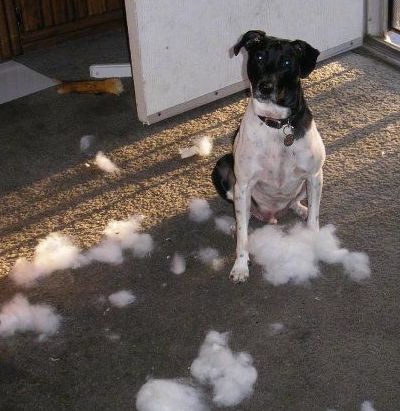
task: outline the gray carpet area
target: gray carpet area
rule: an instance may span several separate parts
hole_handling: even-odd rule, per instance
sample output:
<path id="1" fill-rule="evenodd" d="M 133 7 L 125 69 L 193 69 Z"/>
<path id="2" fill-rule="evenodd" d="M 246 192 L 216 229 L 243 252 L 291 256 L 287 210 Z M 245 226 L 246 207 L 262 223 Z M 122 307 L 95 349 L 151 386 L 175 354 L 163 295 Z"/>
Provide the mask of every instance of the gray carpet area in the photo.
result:
<path id="1" fill-rule="evenodd" d="M 400 338 L 399 227 L 400 167 L 399 158 L 400 128 L 399 107 L 400 73 L 378 61 L 350 52 L 321 65 L 304 83 L 306 94 L 327 149 L 320 224 L 335 224 L 339 238 L 348 249 L 367 252 L 371 259 L 372 277 L 361 284 L 348 280 L 341 266 L 322 265 L 322 275 L 307 286 L 290 285 L 275 287 L 263 280 L 259 266 L 252 264 L 248 283 L 238 286 L 227 280 L 234 257 L 234 239 L 215 230 L 213 220 L 200 225 L 187 219 L 187 201 L 194 196 L 208 199 L 215 215 L 232 214 L 232 208 L 216 196 L 209 177 L 215 160 L 230 149 L 230 141 L 248 102 L 243 92 L 152 126 L 144 126 L 137 120 L 130 81 L 125 81 L 126 91 L 121 96 L 59 95 L 52 88 L 0 106 L 0 158 L 1 270 L 0 303 L 8 301 L 17 292 L 23 292 L 32 302 L 52 304 L 63 317 L 60 332 L 41 343 L 30 333 L 0 339 L 0 410 L 133 410 L 136 394 L 149 375 L 158 378 L 190 377 L 189 368 L 208 330 L 231 331 L 231 348 L 251 353 L 259 374 L 253 395 L 230 411 L 291 411 L 358 410 L 363 400 L 373 400 L 377 411 L 394 411 L 400 408 Z M 27 291 L 14 285 L 7 275 L 19 256 L 31 257 L 38 240 L 55 231 L 71 235 L 83 249 L 98 242 L 107 221 L 138 213 L 145 214 L 144 229 L 153 236 L 156 246 L 151 256 L 141 259 L 127 256 L 121 265 L 95 263 L 78 269 L 58 271 Z M 79 78 L 86 77 L 87 65 L 102 60 L 102 44 L 107 50 L 125 47 L 124 36 L 118 31 L 114 35 L 99 35 L 93 51 L 84 52 L 86 42 L 82 40 L 17 59 L 49 76 Z M 93 156 L 80 154 L 79 140 L 85 133 L 97 136 L 92 152 L 101 150 L 122 169 L 118 176 L 105 175 L 93 165 Z M 210 157 L 181 159 L 177 151 L 199 135 L 209 135 L 215 143 Z M 225 261 L 217 272 L 201 264 L 194 254 L 203 246 L 216 247 Z M 126 309 L 110 308 L 103 298 L 120 289 L 132 289 L 138 300 Z M 179 277 L 169 272 L 169 258 L 177 250 L 187 257 L 187 271 Z M 269 324 L 280 321 L 288 327 L 286 333 L 270 336 Z M 288 214 L 280 223 L 292 224 L 297 218 Z M 72 62 L 66 67 L 53 66 L 52 60 Z M 109 338 L 110 333 L 120 335 L 119 339 Z"/>

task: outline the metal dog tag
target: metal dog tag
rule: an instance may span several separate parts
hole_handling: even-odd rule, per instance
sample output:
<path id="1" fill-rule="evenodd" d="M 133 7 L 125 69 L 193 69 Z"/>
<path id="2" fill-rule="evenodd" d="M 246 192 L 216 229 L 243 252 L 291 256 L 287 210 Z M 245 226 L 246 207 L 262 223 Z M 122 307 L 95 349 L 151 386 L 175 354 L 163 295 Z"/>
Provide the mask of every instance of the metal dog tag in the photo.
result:
<path id="1" fill-rule="evenodd" d="M 292 126 L 290 125 L 286 125 L 283 130 L 284 135 L 285 133 L 284 141 L 284 145 L 287 146 L 291 146 L 293 143 L 295 138 L 293 132 L 294 130 Z"/>
<path id="2" fill-rule="evenodd" d="M 293 144 L 294 140 L 294 136 L 293 134 L 289 134 L 285 136 L 284 141 L 284 145 L 287 146 L 291 146 Z"/>

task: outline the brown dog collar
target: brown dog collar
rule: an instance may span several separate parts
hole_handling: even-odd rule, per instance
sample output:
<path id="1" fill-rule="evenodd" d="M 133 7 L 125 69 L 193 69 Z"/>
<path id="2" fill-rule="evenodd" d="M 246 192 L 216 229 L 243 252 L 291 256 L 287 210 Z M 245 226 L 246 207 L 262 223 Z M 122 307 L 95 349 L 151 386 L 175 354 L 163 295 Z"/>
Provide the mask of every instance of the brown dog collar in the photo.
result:
<path id="1" fill-rule="evenodd" d="M 287 117 L 286 119 L 276 119 L 268 117 L 260 116 L 258 116 L 263 123 L 269 127 L 277 129 L 279 129 L 283 128 L 283 132 L 285 136 L 284 139 L 284 145 L 287 146 L 291 146 L 293 143 L 295 138 L 294 133 L 294 128 L 291 123 L 291 117 Z"/>

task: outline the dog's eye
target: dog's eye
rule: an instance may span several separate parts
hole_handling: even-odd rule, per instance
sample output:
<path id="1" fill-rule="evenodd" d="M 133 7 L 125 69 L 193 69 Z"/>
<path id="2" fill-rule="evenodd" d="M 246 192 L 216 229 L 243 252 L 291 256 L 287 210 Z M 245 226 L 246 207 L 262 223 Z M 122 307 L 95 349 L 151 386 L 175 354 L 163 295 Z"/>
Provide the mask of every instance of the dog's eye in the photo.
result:
<path id="1" fill-rule="evenodd" d="M 280 63 L 280 66 L 283 68 L 290 68 L 291 66 L 291 60 L 287 58 L 283 59 Z"/>

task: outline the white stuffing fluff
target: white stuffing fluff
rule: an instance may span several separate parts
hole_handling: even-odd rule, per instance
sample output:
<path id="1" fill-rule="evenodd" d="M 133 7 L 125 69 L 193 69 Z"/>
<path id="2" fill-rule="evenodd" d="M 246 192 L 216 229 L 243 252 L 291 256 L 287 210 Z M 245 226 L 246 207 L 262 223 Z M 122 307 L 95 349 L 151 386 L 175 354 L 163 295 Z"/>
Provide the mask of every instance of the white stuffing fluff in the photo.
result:
<path id="1" fill-rule="evenodd" d="M 364 401 L 361 405 L 360 411 L 376 411 L 374 407 L 373 408 L 373 403 L 370 401 Z"/>
<path id="2" fill-rule="evenodd" d="M 107 225 L 104 231 L 107 240 L 113 241 L 120 245 L 122 249 L 130 249 L 136 257 L 143 257 L 151 253 L 153 249 L 153 242 L 152 237 L 148 234 L 140 233 L 136 232 L 140 229 L 143 216 L 139 215 L 130 216 L 125 220 L 111 220 Z"/>
<path id="3" fill-rule="evenodd" d="M 194 221 L 197 222 L 203 222 L 209 219 L 212 213 L 210 207 L 208 203 L 205 199 L 196 198 L 189 200 L 189 218 Z"/>
<path id="4" fill-rule="evenodd" d="M 202 263 L 207 264 L 212 264 L 213 260 L 219 257 L 219 253 L 218 250 L 212 247 L 207 247 L 199 249 L 198 254 L 199 257 Z"/>
<path id="5" fill-rule="evenodd" d="M 223 265 L 223 259 L 219 257 L 219 253 L 217 249 L 210 247 L 205 247 L 198 250 L 198 256 L 201 262 L 211 267 L 216 271 L 220 269 Z"/>
<path id="6" fill-rule="evenodd" d="M 84 256 L 87 263 L 91 261 L 97 261 L 115 264 L 120 264 L 123 260 L 123 250 L 130 250 L 136 257 L 143 257 L 151 253 L 154 245 L 152 237 L 148 234 L 137 232 L 140 228 L 144 216 L 130 216 L 124 220 L 112 220 L 108 223 L 103 232 L 104 236 L 99 245 L 93 247 L 86 252 Z"/>
<path id="7" fill-rule="evenodd" d="M 104 155 L 102 151 L 99 151 L 96 155 L 94 162 L 100 169 L 108 173 L 117 173 L 120 171 L 118 167 L 108 158 Z"/>
<path id="8" fill-rule="evenodd" d="M 217 231 L 218 230 L 230 236 L 235 228 L 235 220 L 233 217 L 225 215 L 226 216 L 215 217 L 214 220 Z"/>
<path id="9" fill-rule="evenodd" d="M 193 156 L 197 154 L 197 147 L 193 146 L 185 148 L 182 149 L 179 149 L 179 153 L 182 159 L 188 158 Z"/>
<path id="10" fill-rule="evenodd" d="M 182 382 L 176 380 L 160 379 L 151 379 L 143 385 L 137 394 L 136 407 L 138 411 L 208 411 L 208 407 L 203 402 L 201 393 L 195 388 Z"/>
<path id="11" fill-rule="evenodd" d="M 298 223 L 286 233 L 279 226 L 265 226 L 254 231 L 249 237 L 249 249 L 256 262 L 263 267 L 263 275 L 265 279 L 275 285 L 285 284 L 291 282 L 298 284 L 303 283 L 319 275 L 318 261 L 322 261 L 330 264 L 339 263 L 343 264 L 345 271 L 352 280 L 360 281 L 370 276 L 369 257 L 364 253 L 352 252 L 340 247 L 340 243 L 335 234 L 335 226 L 327 225 L 316 232 Z"/>
<path id="12" fill-rule="evenodd" d="M 83 261 L 87 264 L 93 261 L 95 261 L 112 264 L 121 264 L 123 261 L 123 255 L 121 246 L 117 242 L 107 239 L 103 239 L 99 245 L 91 247 L 84 255 Z"/>
<path id="13" fill-rule="evenodd" d="M 144 233 L 138 233 L 135 240 L 130 247 L 135 257 L 144 257 L 149 255 L 152 251 L 154 247 L 153 239 L 152 238 L 150 234 Z"/>
<path id="14" fill-rule="evenodd" d="M 152 252 L 154 246 L 152 237 L 148 234 L 138 232 L 141 226 L 143 216 L 130 216 L 125 220 L 111 220 L 107 225 L 104 231 L 104 236 L 100 243 L 83 252 L 75 245 L 69 237 L 57 232 L 49 234 L 46 238 L 40 240 L 35 250 L 32 261 L 29 261 L 25 258 L 19 258 L 16 262 L 10 274 L 11 279 L 17 284 L 25 287 L 29 287 L 36 284 L 37 280 L 43 277 L 48 276 L 54 271 L 80 267 L 96 261 L 113 264 L 119 264 L 123 262 L 123 250 L 130 250 L 136 257 L 143 257 Z"/>
<path id="15" fill-rule="evenodd" d="M 171 272 L 177 275 L 183 274 L 185 272 L 186 268 L 186 263 L 185 259 L 181 254 L 177 253 L 175 253 L 172 259 L 170 267 Z"/>
<path id="16" fill-rule="evenodd" d="M 106 237 L 112 240 L 116 240 L 120 242 L 124 248 L 130 247 L 132 243 L 136 242 L 136 232 L 141 228 L 141 224 L 143 220 L 143 216 L 139 215 L 131 216 L 124 220 L 113 220 L 109 221 L 105 228 L 103 232 Z"/>
<path id="17" fill-rule="evenodd" d="M 88 151 L 91 146 L 92 145 L 95 138 L 93 135 L 83 135 L 80 141 L 80 149 L 83 153 L 84 152 Z"/>
<path id="18" fill-rule="evenodd" d="M 200 348 L 199 355 L 191 365 L 191 373 L 200 383 L 213 385 L 213 402 L 219 406 L 233 406 L 238 404 L 253 394 L 253 387 L 257 379 L 257 371 L 252 364 L 252 357 L 246 352 L 233 353 L 228 345 L 228 333 L 220 333 L 216 331 L 210 331 L 207 335 L 204 342 Z"/>
<path id="19" fill-rule="evenodd" d="M 197 147 L 197 151 L 200 156 L 208 156 L 211 152 L 213 147 L 212 140 L 207 136 L 201 136 L 196 140 L 195 145 Z"/>
<path id="20" fill-rule="evenodd" d="M 286 327 L 283 323 L 277 322 L 275 323 L 271 323 L 269 326 L 270 335 L 276 335 L 284 333 L 286 331 Z"/>
<path id="21" fill-rule="evenodd" d="M 26 297 L 21 294 L 16 294 L 13 299 L 3 305 L 0 315 L 0 336 L 6 337 L 14 335 L 17 332 L 21 332 L 32 331 L 40 335 L 39 338 L 43 339 L 48 336 L 54 334 L 59 328 L 61 320 L 61 316 L 57 315 L 53 307 L 43 304 L 30 304 Z"/>
<path id="22" fill-rule="evenodd" d="M 46 238 L 39 240 L 38 244 L 35 249 L 32 262 L 23 257 L 17 260 L 11 272 L 10 277 L 14 280 L 16 284 L 26 287 L 34 285 L 38 279 L 49 275 L 56 270 L 61 270 L 69 268 L 73 268 L 80 265 L 80 249 L 72 243 L 72 241 L 68 236 L 55 232 L 48 235 Z"/>
<path id="23" fill-rule="evenodd" d="M 194 141 L 194 145 L 190 147 L 181 149 L 179 149 L 179 152 L 181 156 L 182 159 L 187 158 L 196 155 L 196 154 L 200 156 L 207 156 L 211 153 L 212 149 L 213 146 L 212 141 L 208 136 L 200 136 Z"/>
<path id="24" fill-rule="evenodd" d="M 114 293 L 109 296 L 108 298 L 111 304 L 117 307 L 121 308 L 133 303 L 136 299 L 136 296 L 129 290 L 121 290 L 119 291 Z"/>

